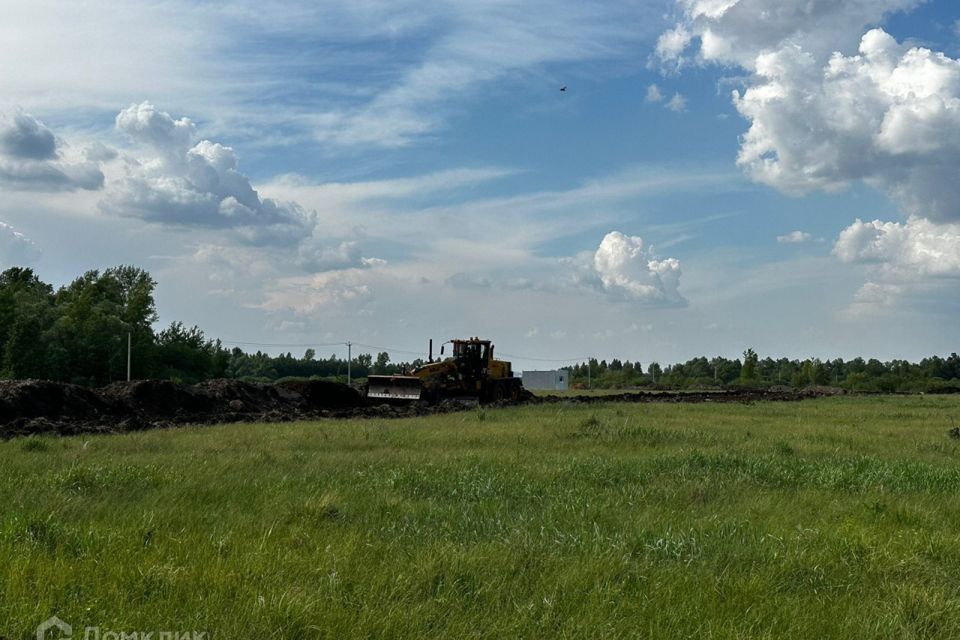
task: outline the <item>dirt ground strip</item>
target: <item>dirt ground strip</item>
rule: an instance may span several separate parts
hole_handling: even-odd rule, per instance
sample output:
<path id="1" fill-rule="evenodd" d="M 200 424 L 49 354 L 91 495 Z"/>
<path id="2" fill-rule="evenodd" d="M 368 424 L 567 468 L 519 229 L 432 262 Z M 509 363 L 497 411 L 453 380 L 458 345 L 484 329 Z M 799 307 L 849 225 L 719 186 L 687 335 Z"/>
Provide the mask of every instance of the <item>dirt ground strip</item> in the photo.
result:
<path id="1" fill-rule="evenodd" d="M 473 404 L 455 401 L 431 405 L 422 402 L 394 405 L 366 400 L 359 391 L 345 385 L 327 381 L 302 381 L 262 384 L 225 379 L 217 379 L 190 386 L 166 381 L 138 381 L 112 384 L 99 389 L 39 380 L 0 381 L 0 438 L 46 433 L 66 435 L 81 433 L 122 432 L 189 424 L 210 424 L 232 422 L 276 422 L 315 418 L 411 417 L 473 409 Z M 792 401 L 838 393 L 833 389 L 814 389 L 801 392 L 785 390 L 764 391 L 748 390 L 704 392 L 648 392 L 605 395 L 560 396 L 527 394 L 517 404 L 637 402 L 727 402 Z"/>

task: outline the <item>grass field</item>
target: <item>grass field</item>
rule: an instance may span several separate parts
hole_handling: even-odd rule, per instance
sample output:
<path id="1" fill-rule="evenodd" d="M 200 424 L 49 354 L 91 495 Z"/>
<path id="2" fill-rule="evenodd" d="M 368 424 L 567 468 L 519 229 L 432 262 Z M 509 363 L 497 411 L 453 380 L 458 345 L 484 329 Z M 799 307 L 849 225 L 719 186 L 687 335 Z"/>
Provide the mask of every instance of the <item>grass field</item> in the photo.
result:
<path id="1" fill-rule="evenodd" d="M 34 638 L 36 625 L 54 613 L 74 626 L 131 632 L 203 630 L 212 638 L 474 637 L 587 638 L 960 638 L 960 442 L 947 436 L 960 398 L 928 397 L 825 398 L 798 403 L 548 406 L 499 409 L 397 421 L 343 421 L 192 428 L 117 436 L 19 439 L 0 443 L 0 637 Z"/>

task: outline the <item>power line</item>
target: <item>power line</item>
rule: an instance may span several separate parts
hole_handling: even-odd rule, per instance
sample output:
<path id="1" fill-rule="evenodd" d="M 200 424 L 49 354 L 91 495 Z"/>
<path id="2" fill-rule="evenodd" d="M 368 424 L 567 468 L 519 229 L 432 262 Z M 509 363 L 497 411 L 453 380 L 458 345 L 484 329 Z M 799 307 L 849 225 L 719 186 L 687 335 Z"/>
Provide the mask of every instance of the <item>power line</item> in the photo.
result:
<path id="1" fill-rule="evenodd" d="M 571 358 L 544 358 L 532 357 L 508 353 L 500 351 L 499 354 L 508 357 L 521 360 L 525 360 L 543 362 L 571 362 L 588 361 L 594 358 L 594 356 L 590 356 Z"/>
<path id="2" fill-rule="evenodd" d="M 321 343 L 271 343 L 249 342 L 226 340 L 220 340 L 221 343 L 226 344 L 242 346 L 286 347 L 318 347 L 341 346 L 346 346 L 347 342 Z"/>
<path id="3" fill-rule="evenodd" d="M 380 351 L 397 353 L 411 355 L 423 355 L 423 351 L 411 351 L 382 346 L 371 345 L 362 343 L 354 342 L 354 345 L 376 350 Z"/>
<path id="4" fill-rule="evenodd" d="M 348 342 L 355 346 L 390 353 L 420 356 L 424 354 L 420 351 L 406 350 L 388 346 L 368 344 L 364 343 L 345 341 L 325 343 L 269 343 L 226 340 L 220 340 L 223 344 L 243 346 L 272 347 L 299 347 L 303 348 L 316 347 L 347 346 Z M 502 351 L 498 351 L 499 355 L 519 360 L 552 363 L 565 363 L 587 361 L 591 360 L 595 356 L 587 356 L 563 358 L 546 358 L 507 353 Z"/>

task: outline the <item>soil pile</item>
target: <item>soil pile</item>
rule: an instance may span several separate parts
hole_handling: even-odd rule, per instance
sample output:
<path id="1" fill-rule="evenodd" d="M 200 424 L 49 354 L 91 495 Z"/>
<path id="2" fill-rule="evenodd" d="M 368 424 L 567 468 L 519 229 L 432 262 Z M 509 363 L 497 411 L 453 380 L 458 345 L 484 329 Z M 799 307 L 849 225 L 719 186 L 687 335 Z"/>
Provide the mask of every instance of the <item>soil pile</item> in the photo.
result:
<path id="1" fill-rule="evenodd" d="M 85 430 L 82 425 L 92 421 L 96 422 L 99 417 L 110 412 L 111 406 L 94 390 L 75 385 L 33 380 L 17 380 L 13 381 L 0 381 L 0 437 L 40 431 L 46 432 L 51 431 L 67 434 Z M 60 423 L 63 416 L 70 416 L 72 421 L 64 424 Z"/>
<path id="2" fill-rule="evenodd" d="M 244 421 L 255 422 L 275 422 L 326 417 L 341 418 L 390 418 L 413 417 L 467 410 L 476 407 L 476 402 L 448 400 L 433 405 L 423 402 L 387 404 L 368 400 L 352 387 L 328 381 L 292 381 L 275 384 L 260 384 L 227 379 L 217 379 L 190 386 L 166 381 L 147 380 L 112 384 L 98 390 L 68 384 L 34 380 L 0 381 L 0 438 L 39 433 L 121 432 L 186 424 L 206 424 Z M 811 389 L 798 392 L 778 389 L 695 392 L 655 391 L 583 396 L 535 396 L 527 390 L 517 402 L 501 402 L 498 406 L 530 404 L 595 404 L 613 402 L 732 402 L 791 401 L 836 394 L 837 389 Z"/>
<path id="3" fill-rule="evenodd" d="M 34 380 L 0 381 L 0 437 L 49 432 L 65 434 L 106 431 L 128 431 L 190 423 L 215 423 L 245 421 L 281 421 L 330 415 L 333 411 L 356 410 L 366 406 L 365 399 L 355 390 L 345 385 L 322 381 L 309 381 L 276 385 L 217 379 L 190 386 L 166 381 L 148 380 L 112 384 L 100 389 L 90 389 L 69 384 Z"/>
<path id="4" fill-rule="evenodd" d="M 360 397 L 357 391 L 345 385 L 333 382 L 332 381 L 289 381 L 278 383 L 275 387 L 283 393 L 294 395 L 299 395 L 308 410 L 339 409 L 350 409 L 360 406 Z"/>
<path id="5" fill-rule="evenodd" d="M 722 403 L 749 403 L 761 401 L 796 401 L 805 399 L 844 394 L 843 389 L 823 387 L 797 390 L 779 389 L 770 390 L 754 389 L 746 389 L 707 391 L 655 391 L 623 393 L 603 395 L 555 396 L 549 395 L 535 396 L 527 401 L 536 404 L 549 403 L 594 404 L 612 402 L 643 403 L 658 402 L 672 402 L 695 403 L 709 402 Z"/>

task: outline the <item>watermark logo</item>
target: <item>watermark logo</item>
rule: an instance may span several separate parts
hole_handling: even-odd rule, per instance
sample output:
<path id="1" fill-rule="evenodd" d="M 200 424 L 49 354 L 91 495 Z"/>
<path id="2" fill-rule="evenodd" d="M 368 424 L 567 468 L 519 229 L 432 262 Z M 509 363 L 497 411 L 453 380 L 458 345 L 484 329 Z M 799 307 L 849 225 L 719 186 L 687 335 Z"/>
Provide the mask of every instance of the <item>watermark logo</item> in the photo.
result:
<path id="1" fill-rule="evenodd" d="M 86 626 L 83 631 L 83 640 L 211 640 L 212 634 L 206 631 L 121 631 L 106 629 L 96 626 Z M 74 640 L 72 626 L 55 615 L 39 625 L 36 631 L 36 640 Z"/>
<path id="2" fill-rule="evenodd" d="M 54 616 L 38 625 L 36 632 L 36 636 L 37 640 L 67 640 L 72 638 L 72 627 L 67 623 L 56 616 Z"/>

